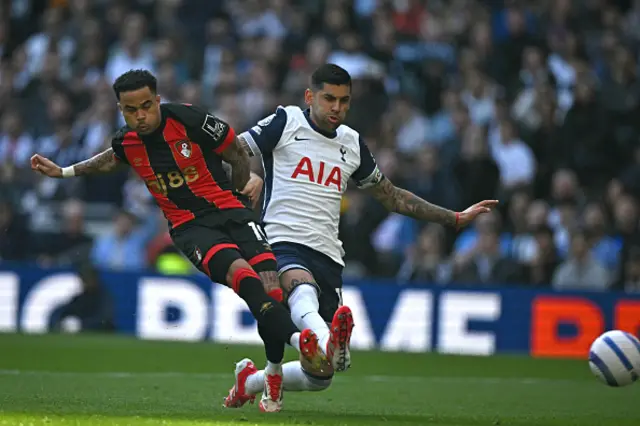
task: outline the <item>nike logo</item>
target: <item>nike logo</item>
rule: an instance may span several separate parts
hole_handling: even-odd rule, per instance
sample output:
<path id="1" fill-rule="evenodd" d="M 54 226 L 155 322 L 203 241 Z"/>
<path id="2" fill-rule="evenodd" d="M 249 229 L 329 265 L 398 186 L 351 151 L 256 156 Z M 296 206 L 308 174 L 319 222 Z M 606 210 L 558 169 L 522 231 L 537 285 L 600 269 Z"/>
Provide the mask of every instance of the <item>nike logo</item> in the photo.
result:
<path id="1" fill-rule="evenodd" d="M 311 140 L 308 138 L 301 138 L 296 136 L 296 137 L 293 138 L 297 141 Z"/>
<path id="2" fill-rule="evenodd" d="M 301 316 L 301 320 L 302 319 L 309 314 L 313 312 L 309 312 Z"/>

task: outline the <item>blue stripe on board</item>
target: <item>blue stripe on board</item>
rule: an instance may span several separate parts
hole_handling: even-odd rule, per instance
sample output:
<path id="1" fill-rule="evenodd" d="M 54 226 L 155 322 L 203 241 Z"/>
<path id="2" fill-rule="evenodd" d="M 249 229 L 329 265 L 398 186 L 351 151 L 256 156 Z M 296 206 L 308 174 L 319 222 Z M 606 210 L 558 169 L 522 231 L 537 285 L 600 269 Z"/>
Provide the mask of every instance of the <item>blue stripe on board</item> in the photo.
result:
<path id="1" fill-rule="evenodd" d="M 638 378 L 633 365 L 629 359 L 626 355 L 616 343 L 609 337 L 606 337 L 603 339 L 607 345 L 608 345 L 621 361 L 627 371 L 631 372 L 632 380 L 635 382 Z"/>
<path id="2" fill-rule="evenodd" d="M 609 385 L 617 387 L 618 386 L 617 382 L 604 362 L 592 351 L 589 354 L 589 361 L 593 363 L 600 371 Z"/>

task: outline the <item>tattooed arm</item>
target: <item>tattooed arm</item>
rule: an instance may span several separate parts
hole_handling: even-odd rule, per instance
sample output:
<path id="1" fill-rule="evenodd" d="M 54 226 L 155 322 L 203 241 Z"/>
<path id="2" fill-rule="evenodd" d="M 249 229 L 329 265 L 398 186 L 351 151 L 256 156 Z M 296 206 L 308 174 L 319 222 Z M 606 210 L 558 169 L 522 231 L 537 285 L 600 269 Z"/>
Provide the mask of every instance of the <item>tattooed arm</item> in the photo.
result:
<path id="1" fill-rule="evenodd" d="M 250 160 L 249 156 L 239 141 L 237 136 L 233 142 L 220 154 L 225 162 L 231 165 L 231 177 L 234 187 L 239 190 L 243 189 L 249 180 L 251 168 L 250 165 Z"/>
<path id="2" fill-rule="evenodd" d="M 116 157 L 112 148 L 110 148 L 100 153 L 89 159 L 75 164 L 73 166 L 76 177 L 77 176 L 100 173 L 107 173 L 117 169 L 118 167 L 123 165 L 123 163 L 119 162 Z"/>
<path id="3" fill-rule="evenodd" d="M 258 150 L 258 155 L 256 155 L 251 147 L 250 143 L 246 140 L 242 133 L 241 135 L 237 135 L 237 140 L 239 144 L 242 148 L 247 154 L 249 158 L 250 164 L 250 170 L 255 174 L 261 176 L 263 173 L 263 169 L 260 154 Z M 226 162 L 223 162 L 222 166 L 228 176 L 232 175 L 231 174 L 232 168 L 230 164 Z"/>
<path id="4" fill-rule="evenodd" d="M 80 162 L 68 167 L 62 168 L 54 162 L 36 153 L 31 159 L 31 163 L 32 169 L 42 174 L 50 177 L 57 178 L 88 175 L 102 173 L 107 173 L 113 171 L 123 164 L 116 159 L 113 149 L 110 148 L 89 159 Z"/>
<path id="5" fill-rule="evenodd" d="M 238 142 L 247 154 L 250 159 L 250 167 L 252 172 L 259 175 L 263 174 L 262 156 L 260 150 L 256 147 L 252 147 L 252 144 L 245 138 L 244 134 L 237 135 Z"/>
<path id="6" fill-rule="evenodd" d="M 433 222 L 453 227 L 457 226 L 458 215 L 453 211 L 444 208 L 430 203 L 408 191 L 397 187 L 389 180 L 389 179 L 385 178 L 375 185 L 364 189 L 385 206 L 386 209 L 418 220 Z"/>

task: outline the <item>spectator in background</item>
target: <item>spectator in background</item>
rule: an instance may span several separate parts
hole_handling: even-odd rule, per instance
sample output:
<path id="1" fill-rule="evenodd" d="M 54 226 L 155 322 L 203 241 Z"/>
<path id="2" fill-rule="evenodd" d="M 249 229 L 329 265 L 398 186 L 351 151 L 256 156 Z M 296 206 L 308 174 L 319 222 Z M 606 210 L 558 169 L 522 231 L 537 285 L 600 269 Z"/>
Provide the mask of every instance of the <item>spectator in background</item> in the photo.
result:
<path id="1" fill-rule="evenodd" d="M 33 139 L 25 129 L 22 118 L 18 110 L 8 110 L 2 117 L 2 121 L 0 124 L 0 184 L 4 187 L 7 192 L 14 192 L 18 193 L 25 189 L 28 185 L 34 181 L 32 173 L 29 170 L 29 159 L 33 151 L 35 145 Z"/>
<path id="2" fill-rule="evenodd" d="M 47 52 L 56 51 L 60 56 L 59 68 L 58 71 L 62 77 L 66 79 L 71 77 L 71 68 L 70 63 L 76 48 L 76 40 L 65 33 L 64 12 L 62 8 L 48 8 L 45 12 L 43 18 L 43 30 L 31 36 L 26 42 L 26 48 L 28 72 L 32 75 L 36 75 L 41 72 L 47 59 Z"/>
<path id="3" fill-rule="evenodd" d="M 617 288 L 623 288 L 625 277 L 627 273 L 626 269 L 629 264 L 630 257 L 636 248 L 640 247 L 640 237 L 638 231 L 638 223 L 639 219 L 638 212 L 638 203 L 634 198 L 624 195 L 619 195 L 614 201 L 613 207 L 614 219 L 614 234 L 617 242 L 621 245 L 620 256 L 620 266 L 615 284 Z"/>
<path id="4" fill-rule="evenodd" d="M 448 88 L 442 92 L 441 108 L 431 117 L 429 128 L 430 129 L 429 136 L 433 143 L 441 145 L 455 137 L 455 129 L 453 121 L 453 114 L 456 108 L 461 106 L 461 100 L 457 91 L 452 88 Z"/>
<path id="5" fill-rule="evenodd" d="M 531 147 L 536 163 L 536 177 L 534 189 L 535 196 L 546 196 L 554 171 L 568 164 L 564 144 L 561 135 L 559 114 L 555 97 L 555 92 L 548 84 L 541 84 L 535 88 L 535 93 L 532 108 L 533 117 L 529 117 L 535 123 L 522 123 L 527 129 L 523 130 L 523 140 Z"/>
<path id="6" fill-rule="evenodd" d="M 10 167 L 20 169 L 28 168 L 29 164 L 29 160 L 34 148 L 34 142 L 30 134 L 26 132 L 22 118 L 18 110 L 8 110 L 2 117 L 2 122 L 0 126 L 0 163 L 3 169 Z"/>
<path id="7" fill-rule="evenodd" d="M 132 271 L 141 270 L 148 266 L 145 248 L 157 231 L 157 221 L 154 215 L 148 216 L 142 224 L 135 215 L 127 211 L 122 210 L 114 219 L 113 230 L 98 237 L 95 242 L 91 255 L 93 263 L 99 267 L 120 271 Z"/>
<path id="8" fill-rule="evenodd" d="M 456 210 L 460 208 L 461 204 L 455 186 L 450 185 L 452 178 L 449 171 L 440 163 L 438 150 L 434 147 L 426 147 L 417 152 L 413 162 L 414 166 L 414 172 L 418 177 L 407 183 L 407 189 L 424 199 L 446 208 Z M 478 201 L 474 201 L 470 205 Z"/>
<path id="9" fill-rule="evenodd" d="M 635 247 L 630 253 L 624 266 L 624 274 L 622 288 L 625 291 L 631 293 L 640 293 L 640 248 Z"/>
<path id="10" fill-rule="evenodd" d="M 592 254 L 594 258 L 611 272 L 615 271 L 619 264 L 619 257 L 621 246 L 614 238 L 608 235 L 608 224 L 603 207 L 597 203 L 591 203 L 585 207 L 583 214 L 585 230 L 590 237 L 589 245 L 592 247 Z"/>
<path id="11" fill-rule="evenodd" d="M 461 284 L 471 284 L 475 283 L 492 284 L 512 284 L 524 281 L 523 271 L 520 265 L 504 255 L 500 247 L 500 235 L 494 225 L 489 227 L 479 230 L 478 235 L 477 242 L 473 249 L 465 254 L 457 257 L 454 262 L 452 279 L 454 283 Z"/>
<path id="12" fill-rule="evenodd" d="M 393 102 L 391 112 L 386 121 L 391 125 L 396 138 L 395 145 L 400 153 L 408 155 L 414 154 L 421 150 L 428 142 L 429 128 L 429 123 L 428 119 L 419 109 L 411 98 L 406 95 L 397 99 Z"/>
<path id="13" fill-rule="evenodd" d="M 400 283 L 417 282 L 426 282 L 442 284 L 449 282 L 451 277 L 451 268 L 447 260 L 445 248 L 445 229 L 436 224 L 427 224 L 420 233 L 417 242 L 409 248 L 404 262 L 401 266 L 398 273 L 397 278 Z"/>
<path id="14" fill-rule="evenodd" d="M 465 81 L 465 88 L 460 97 L 468 109 L 471 120 L 475 125 L 488 125 L 495 115 L 494 102 L 496 95 L 496 87 L 492 85 L 482 71 L 476 68 L 472 68 L 463 77 Z"/>
<path id="15" fill-rule="evenodd" d="M 88 262 L 81 262 L 78 268 L 78 272 L 82 285 L 80 293 L 58 308 L 51 314 L 49 328 L 53 330 L 93 332 L 112 332 L 115 328 L 113 302 L 110 295 L 103 285 L 98 271 Z"/>
<path id="16" fill-rule="evenodd" d="M 518 137 L 516 124 L 510 120 L 504 120 L 500 125 L 500 140 L 496 143 L 492 144 L 491 149 L 493 157 L 500 171 L 501 183 L 501 189 L 506 193 L 520 187 L 532 184 L 535 178 L 536 164 L 533 153 L 529 147 Z"/>
<path id="17" fill-rule="evenodd" d="M 122 28 L 121 41 L 112 51 L 106 64 L 105 73 L 107 80 L 113 82 L 121 74 L 131 69 L 147 69 L 155 73 L 155 65 L 151 44 L 147 38 L 147 23 L 145 17 L 141 14 L 130 14 L 125 19 L 121 27 Z"/>
<path id="18" fill-rule="evenodd" d="M 604 183 L 600 180 L 611 171 L 612 161 L 612 155 L 607 135 L 610 130 L 610 124 L 603 108 L 597 101 L 595 90 L 591 81 L 580 79 L 575 86 L 575 101 L 567 113 L 561 131 L 566 151 L 565 158 L 571 158 L 570 165 L 576 172 L 580 183 L 591 187 L 595 189 Z"/>
<path id="19" fill-rule="evenodd" d="M 85 229 L 84 204 L 78 200 L 69 200 L 64 203 L 62 210 L 62 224 L 60 232 L 38 233 L 37 240 L 32 243 L 38 254 L 38 263 L 43 267 L 70 265 L 76 263 L 85 258 L 91 248 L 92 240 L 87 234 Z"/>
<path id="20" fill-rule="evenodd" d="M 0 199 L 0 263 L 3 261 L 22 261 L 27 259 L 31 256 L 29 242 L 29 234 L 23 217 L 17 213 L 14 207 L 9 200 Z"/>
<path id="21" fill-rule="evenodd" d="M 582 230 L 576 230 L 571 233 L 570 240 L 571 245 L 568 259 L 559 266 L 554 274 L 552 283 L 555 290 L 576 290 L 599 291 L 607 290 L 611 284 L 611 275 L 603 265 L 591 255 L 589 243 L 589 236 Z"/>
<path id="22" fill-rule="evenodd" d="M 549 212 L 549 205 L 543 200 L 534 200 L 527 206 L 527 210 L 524 219 L 525 222 L 520 233 L 514 236 L 511 246 L 511 257 L 518 262 L 527 265 L 533 260 L 537 252 L 537 244 L 536 239 L 537 231 L 542 228 L 547 226 L 547 220 Z M 513 212 L 514 208 L 509 210 Z M 555 243 L 553 245 L 555 250 Z"/>
<path id="23" fill-rule="evenodd" d="M 460 155 L 453 165 L 454 176 L 461 191 L 462 197 L 461 203 L 464 205 L 470 205 L 482 199 L 492 199 L 496 197 L 497 192 L 499 185 L 500 173 L 498 167 L 489 152 L 489 148 L 486 139 L 486 129 L 476 125 L 468 128 L 465 132 L 462 141 Z"/>
<path id="24" fill-rule="evenodd" d="M 453 246 L 454 256 L 463 256 L 473 251 L 478 249 L 478 243 L 480 234 L 490 231 L 498 233 L 499 237 L 499 243 L 500 251 L 504 256 L 509 256 L 511 249 L 512 239 L 510 234 L 502 230 L 503 225 L 501 216 L 496 209 L 480 217 L 474 223 L 472 227 L 468 227 L 460 233 Z"/>
<path id="25" fill-rule="evenodd" d="M 533 233 L 535 244 L 533 256 L 526 262 L 528 279 L 527 280 L 530 285 L 537 287 L 545 287 L 549 286 L 553 279 L 554 274 L 560 263 L 560 259 L 557 252 L 553 239 L 553 230 L 548 226 L 544 225 L 540 225 Z"/>

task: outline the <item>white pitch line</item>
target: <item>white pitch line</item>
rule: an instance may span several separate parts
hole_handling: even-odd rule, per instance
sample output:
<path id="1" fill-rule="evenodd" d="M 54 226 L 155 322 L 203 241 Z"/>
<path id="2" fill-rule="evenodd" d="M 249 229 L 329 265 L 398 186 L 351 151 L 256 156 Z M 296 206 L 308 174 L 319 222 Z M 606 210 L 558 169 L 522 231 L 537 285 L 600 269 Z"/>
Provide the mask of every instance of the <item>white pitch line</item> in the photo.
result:
<path id="1" fill-rule="evenodd" d="M 509 383 L 526 384 L 575 383 L 582 380 L 552 379 L 547 378 L 503 377 L 432 377 L 397 376 L 389 375 L 351 376 L 340 374 L 336 374 L 337 381 L 356 382 L 401 383 L 466 383 L 489 384 L 502 384 Z M 110 379 L 155 378 L 159 379 L 172 378 L 183 378 L 213 380 L 225 379 L 232 380 L 234 372 L 224 373 L 197 373 L 175 372 L 82 372 L 57 371 L 17 370 L 0 369 L 0 376 L 30 376 L 53 377 L 93 377 Z"/>

